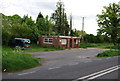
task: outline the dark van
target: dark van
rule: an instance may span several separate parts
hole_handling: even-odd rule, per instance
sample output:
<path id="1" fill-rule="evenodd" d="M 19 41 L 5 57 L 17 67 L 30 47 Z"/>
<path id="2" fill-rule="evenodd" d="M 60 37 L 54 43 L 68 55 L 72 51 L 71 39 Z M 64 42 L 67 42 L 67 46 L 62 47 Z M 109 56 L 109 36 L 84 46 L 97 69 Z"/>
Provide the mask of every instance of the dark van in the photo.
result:
<path id="1" fill-rule="evenodd" d="M 18 47 L 22 49 L 27 49 L 31 47 L 30 43 L 31 43 L 30 39 L 20 38 L 14 38 L 12 41 L 12 46 L 14 47 Z"/>

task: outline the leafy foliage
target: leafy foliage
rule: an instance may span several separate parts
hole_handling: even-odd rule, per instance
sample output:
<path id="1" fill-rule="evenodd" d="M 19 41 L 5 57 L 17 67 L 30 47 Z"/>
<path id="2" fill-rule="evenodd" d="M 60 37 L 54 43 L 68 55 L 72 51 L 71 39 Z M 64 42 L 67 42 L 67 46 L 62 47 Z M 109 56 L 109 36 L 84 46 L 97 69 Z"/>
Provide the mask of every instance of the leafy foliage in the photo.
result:
<path id="1" fill-rule="evenodd" d="M 44 17 L 46 18 L 37 18 L 37 20 L 36 25 L 39 31 L 39 33 L 38 31 L 39 35 L 51 35 L 52 33 L 53 25 L 51 19 L 48 19 L 48 16 Z"/>
<path id="2" fill-rule="evenodd" d="M 69 35 L 70 28 L 67 20 L 67 16 L 65 12 L 64 5 L 61 1 L 58 1 L 56 6 L 57 8 L 54 13 L 53 12 L 51 19 L 52 17 L 53 22 L 55 23 L 54 28 L 55 28 L 55 32 L 59 35 Z"/>
<path id="3" fill-rule="evenodd" d="M 111 38 L 105 35 L 97 34 L 96 36 L 92 34 L 86 34 L 84 37 L 84 42 L 87 43 L 110 43 Z"/>
<path id="4" fill-rule="evenodd" d="M 12 16 L 5 16 L 4 14 L 0 13 L 2 16 L 2 44 L 4 45 L 8 45 L 10 41 L 14 38 L 27 38 L 31 40 L 32 42 L 36 43 L 38 40 L 38 36 L 45 35 L 70 35 L 70 31 L 72 33 L 71 36 L 79 36 L 74 34 L 76 34 L 74 30 L 72 30 L 72 16 L 71 19 L 71 23 L 69 24 L 71 24 L 70 28 L 67 20 L 67 14 L 65 13 L 64 4 L 60 1 L 59 1 L 56 6 L 57 8 L 53 14 L 52 13 L 52 17 L 45 16 L 45 18 L 40 11 L 40 14 L 39 12 L 37 19 L 36 17 L 36 22 L 32 20 L 32 19 L 31 15 L 30 18 L 28 15 L 24 15 L 23 18 L 16 14 Z"/>
<path id="5" fill-rule="evenodd" d="M 67 19 L 67 14 L 65 12 L 64 6 L 63 2 L 59 1 L 58 1 L 56 6 L 57 8 L 54 13 L 53 13 L 51 17 L 46 16 L 44 17 L 41 12 L 39 13 L 37 19 L 36 17 L 36 22 L 32 20 L 32 17 L 27 15 L 24 15 L 23 18 L 16 14 L 12 16 L 5 16 L 4 14 L 0 14 L 2 15 L 2 44 L 4 45 L 8 45 L 9 41 L 10 41 L 14 38 L 18 37 L 25 38 L 29 38 L 32 42 L 36 43 L 38 40 L 38 36 L 43 35 L 63 35 L 68 36 L 66 35 L 81 37 L 83 33 L 84 35 L 84 41 L 87 43 L 97 43 L 110 42 L 112 40 L 113 43 L 120 43 L 120 22 L 120 15 L 119 6 L 115 4 L 110 4 L 110 6 L 108 7 L 104 7 L 105 9 L 102 13 L 101 15 L 97 15 L 98 19 L 98 24 L 100 27 L 99 32 L 97 36 L 91 35 L 93 34 L 88 34 L 84 31 L 80 31 L 75 29 L 72 29 L 72 15 L 70 15 L 70 26 Z M 101 35 L 102 34 L 104 35 Z"/>
<path id="6" fill-rule="evenodd" d="M 31 39 L 32 40 L 36 40 L 32 38 L 35 38 L 35 36 L 33 32 L 36 32 L 32 30 L 36 29 L 35 28 L 34 25 L 34 21 L 32 21 L 32 19 L 27 16 L 25 17 L 24 15 L 25 19 L 23 23 L 23 19 L 19 16 L 18 15 L 8 16 L 2 15 L 2 42 L 4 45 L 8 45 L 9 41 L 14 38 L 16 37 L 27 38 Z"/>
<path id="7" fill-rule="evenodd" d="M 36 22 L 38 22 L 39 17 L 40 18 L 44 18 L 41 12 L 39 12 Z"/>
<path id="8" fill-rule="evenodd" d="M 72 35 L 75 36 L 76 36 L 81 38 L 83 34 L 85 36 L 87 33 L 86 32 L 81 30 L 82 31 L 78 30 L 75 30 L 74 34 Z"/>
<path id="9" fill-rule="evenodd" d="M 120 9 L 119 5 L 118 5 L 114 3 L 112 5 L 111 3 L 108 7 L 106 6 L 105 5 L 103 12 L 102 10 L 102 14 L 97 15 L 98 18 L 97 21 L 100 28 L 101 29 L 98 29 L 99 32 L 109 37 L 111 37 L 112 41 L 114 44 L 115 46 L 118 41 L 119 39 L 120 41 L 120 32 L 119 34 L 120 30 Z"/>

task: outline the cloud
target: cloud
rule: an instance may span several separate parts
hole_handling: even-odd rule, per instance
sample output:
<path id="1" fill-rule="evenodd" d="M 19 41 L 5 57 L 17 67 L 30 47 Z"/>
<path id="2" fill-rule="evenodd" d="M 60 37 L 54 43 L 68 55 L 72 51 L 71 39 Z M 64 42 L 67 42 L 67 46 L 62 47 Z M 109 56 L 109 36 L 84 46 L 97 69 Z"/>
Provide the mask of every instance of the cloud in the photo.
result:
<path id="1" fill-rule="evenodd" d="M 41 7 L 39 8 L 44 9 L 54 10 L 56 6 L 54 5 L 57 3 L 53 2 L 38 2 L 34 1 L 36 2 L 31 3 L 37 7 Z"/>
<path id="2" fill-rule="evenodd" d="M 97 14 L 101 14 L 101 12 L 103 8 L 103 6 L 108 6 L 109 4 L 115 2 L 113 3 L 117 3 L 120 1 L 118 0 L 62 0 L 60 1 L 64 2 L 65 8 L 65 12 L 67 13 L 68 19 L 69 21 L 69 17 L 71 13 L 73 16 L 73 28 L 75 28 L 79 30 L 81 30 L 82 22 L 82 18 L 80 17 L 86 17 L 85 20 L 85 31 L 88 33 L 96 34 L 96 30 L 100 27 L 97 26 L 96 17 Z M 60 0 L 1 0 L 0 5 L 2 5 L 0 9 L 0 13 L 2 13 L 6 15 L 12 15 L 17 14 L 21 16 L 22 17 L 27 14 L 30 16 L 32 16 L 32 17 L 35 21 L 37 17 L 39 12 L 41 12 L 44 16 L 48 15 L 50 17 L 52 13 L 53 13 L 55 9 L 56 11 L 56 3 Z"/>
<path id="3" fill-rule="evenodd" d="M 2 0 L 1 6 L 2 4 L 2 10 L 0 10 L 0 11 L 6 15 L 10 15 L 19 14 L 22 18 L 22 16 L 27 14 L 33 17 L 34 21 L 35 20 L 39 12 L 42 12 L 44 16 L 49 15 L 50 17 L 50 13 L 54 13 L 52 12 L 54 11 L 56 6 L 54 5 L 56 5 L 55 1 L 53 2 L 49 0 L 48 1 L 40 0 L 18 0 L 20 1 L 16 0 L 11 0 L 13 1 L 9 0 Z"/>

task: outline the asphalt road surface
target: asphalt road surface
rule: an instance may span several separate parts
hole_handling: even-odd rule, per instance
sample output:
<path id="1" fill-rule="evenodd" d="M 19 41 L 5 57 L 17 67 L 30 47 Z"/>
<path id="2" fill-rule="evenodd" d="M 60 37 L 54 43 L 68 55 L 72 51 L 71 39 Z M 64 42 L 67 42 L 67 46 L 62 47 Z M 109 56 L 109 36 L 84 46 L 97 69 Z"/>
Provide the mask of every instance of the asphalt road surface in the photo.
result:
<path id="1" fill-rule="evenodd" d="M 32 80 L 33 81 L 33 79 L 37 79 L 40 81 L 46 80 L 50 81 L 55 80 L 53 81 L 59 80 L 63 81 L 67 80 L 71 81 L 75 81 L 84 80 L 82 81 L 94 80 L 101 79 L 101 80 L 105 79 L 112 80 L 118 80 L 119 78 L 119 70 L 120 68 L 118 56 L 112 57 L 103 58 L 99 58 L 95 57 L 97 54 L 103 51 L 108 50 L 106 49 L 102 49 L 91 48 L 87 49 L 80 49 L 68 50 L 56 51 L 44 52 L 40 52 L 28 53 L 30 54 L 37 55 L 36 57 L 46 58 L 44 59 L 46 60 L 42 61 L 42 66 L 40 66 L 30 69 L 18 72 L 10 73 L 3 73 L 3 77 L 2 75 L 3 81 L 5 80 L 3 79 L 32 79 Z"/>

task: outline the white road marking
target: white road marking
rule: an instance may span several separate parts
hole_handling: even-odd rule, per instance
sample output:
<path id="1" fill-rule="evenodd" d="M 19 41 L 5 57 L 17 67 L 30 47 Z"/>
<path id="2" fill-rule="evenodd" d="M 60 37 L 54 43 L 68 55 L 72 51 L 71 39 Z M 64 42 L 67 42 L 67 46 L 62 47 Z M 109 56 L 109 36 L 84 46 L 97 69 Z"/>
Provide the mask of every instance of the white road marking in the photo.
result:
<path id="1" fill-rule="evenodd" d="M 37 71 L 31 71 L 33 72 L 29 72 L 31 73 L 35 73 Z"/>
<path id="2" fill-rule="evenodd" d="M 118 67 L 114 69 L 106 72 L 104 73 L 99 74 L 99 75 L 94 76 L 90 78 L 87 79 L 94 79 L 103 75 L 107 74 L 111 72 L 119 69 L 120 67 Z"/>
<path id="3" fill-rule="evenodd" d="M 20 74 L 17 75 L 23 75 L 28 74 L 30 73 L 22 73 Z"/>
<path id="4" fill-rule="evenodd" d="M 71 65 L 69 66 L 80 64 L 77 62 L 75 63 L 68 64 Z"/>
<path id="5" fill-rule="evenodd" d="M 29 72 L 18 74 L 19 75 L 24 75 L 34 73 L 37 71 L 31 71 L 33 72 Z"/>
<path id="6" fill-rule="evenodd" d="M 83 77 L 79 78 L 75 80 L 72 81 L 76 81 L 84 79 L 94 79 L 98 77 L 106 74 L 116 70 L 120 69 L 120 65 L 116 65 L 118 66 L 114 66 L 110 68 L 97 72 Z"/>
<path id="7" fill-rule="evenodd" d="M 86 56 L 78 56 L 78 58 L 86 58 Z"/>
<path id="8" fill-rule="evenodd" d="M 105 58 L 107 59 L 111 59 L 111 57 L 107 57 L 109 58 Z"/>
<path id="9" fill-rule="evenodd" d="M 88 60 L 84 61 L 84 63 L 89 63 L 93 61 L 91 60 Z"/>
<path id="10" fill-rule="evenodd" d="M 51 68 L 48 68 L 48 70 L 50 70 L 59 68 L 61 67 L 55 67 Z"/>

